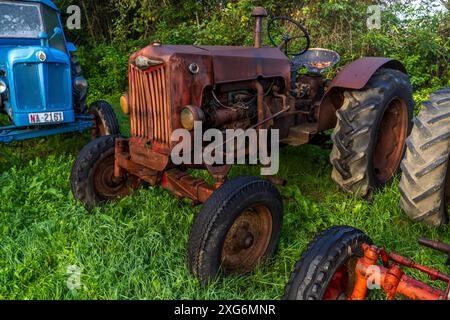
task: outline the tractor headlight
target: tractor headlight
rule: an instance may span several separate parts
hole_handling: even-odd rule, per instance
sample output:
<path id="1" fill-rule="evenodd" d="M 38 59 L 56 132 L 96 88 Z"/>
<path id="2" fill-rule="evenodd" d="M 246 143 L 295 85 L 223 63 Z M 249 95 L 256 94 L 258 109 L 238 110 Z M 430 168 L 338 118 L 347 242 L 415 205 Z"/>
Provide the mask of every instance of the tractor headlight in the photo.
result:
<path id="1" fill-rule="evenodd" d="M 163 61 L 155 60 L 150 59 L 144 56 L 138 56 L 135 60 L 135 65 L 140 69 L 144 70 L 154 66 L 156 66 L 164 64 L 164 62 Z"/>
<path id="2" fill-rule="evenodd" d="M 203 110 L 197 107 L 193 106 L 185 106 L 181 112 L 181 123 L 183 127 L 187 130 L 191 131 L 194 129 L 195 123 L 195 122 L 200 121 L 204 121 L 205 116 Z"/>
<path id="3" fill-rule="evenodd" d="M 126 93 L 122 95 L 120 99 L 120 104 L 122 111 L 125 115 L 129 115 L 130 114 L 129 103 L 128 93 Z"/>
<path id="4" fill-rule="evenodd" d="M 7 85 L 6 85 L 5 81 L 0 79 L 0 94 L 1 94 L 5 93 L 7 89 Z"/>

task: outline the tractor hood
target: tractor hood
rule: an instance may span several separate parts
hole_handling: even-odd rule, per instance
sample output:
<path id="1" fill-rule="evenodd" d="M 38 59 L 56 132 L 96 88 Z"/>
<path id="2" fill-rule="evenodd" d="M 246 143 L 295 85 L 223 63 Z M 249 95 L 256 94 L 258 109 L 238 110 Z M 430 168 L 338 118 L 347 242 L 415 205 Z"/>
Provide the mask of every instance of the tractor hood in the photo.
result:
<path id="1" fill-rule="evenodd" d="M 131 56 L 130 63 L 133 63 L 137 56 L 144 56 L 153 60 L 160 60 L 167 64 L 176 63 L 180 63 L 184 64 L 187 71 L 192 59 L 196 60 L 200 57 L 204 64 L 203 68 L 211 69 L 213 84 L 217 84 L 244 81 L 253 80 L 259 77 L 267 78 L 280 77 L 290 80 L 290 66 L 288 58 L 277 48 L 264 48 L 221 46 L 203 46 L 181 45 L 153 45 L 145 48 Z M 201 74 L 202 66 L 199 64 Z"/>
<path id="2" fill-rule="evenodd" d="M 288 58 L 279 50 L 275 48 L 222 47 L 205 46 L 173 45 L 162 45 L 156 44 L 145 48 L 132 55 L 129 62 L 129 88 L 131 113 L 132 136 L 146 136 L 163 143 L 165 147 L 171 144 L 170 137 L 170 132 L 182 127 L 180 115 L 183 108 L 189 105 L 201 107 L 206 89 L 216 85 L 248 82 L 261 78 L 284 78 L 285 88 L 290 88 L 290 66 Z M 152 129 L 137 124 L 142 122 L 142 111 L 150 104 L 154 117 Z"/>

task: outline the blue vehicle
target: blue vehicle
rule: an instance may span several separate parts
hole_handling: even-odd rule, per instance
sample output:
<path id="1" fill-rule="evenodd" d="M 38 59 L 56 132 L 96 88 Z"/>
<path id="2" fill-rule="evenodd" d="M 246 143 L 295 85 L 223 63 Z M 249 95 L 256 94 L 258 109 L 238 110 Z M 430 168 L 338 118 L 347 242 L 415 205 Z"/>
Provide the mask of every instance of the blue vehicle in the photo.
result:
<path id="1" fill-rule="evenodd" d="M 0 0 L 0 113 L 6 114 L 10 122 L 7 126 L 0 126 L 0 143 L 9 143 L 16 141 L 64 133 L 92 130 L 94 136 L 114 135 L 119 133 L 118 121 L 110 105 L 104 101 L 97 101 L 88 108 L 86 102 L 88 84 L 82 73 L 81 67 L 75 56 L 76 49 L 74 44 L 67 42 L 63 31 L 58 8 L 49 0 L 35 0 L 13 1 Z"/>

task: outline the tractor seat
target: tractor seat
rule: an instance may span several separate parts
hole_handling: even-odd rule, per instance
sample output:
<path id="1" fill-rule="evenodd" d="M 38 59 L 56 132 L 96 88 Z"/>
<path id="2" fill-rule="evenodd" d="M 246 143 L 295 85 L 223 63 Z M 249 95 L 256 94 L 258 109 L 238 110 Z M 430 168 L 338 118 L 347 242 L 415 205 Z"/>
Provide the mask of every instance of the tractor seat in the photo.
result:
<path id="1" fill-rule="evenodd" d="M 304 67 L 311 73 L 317 74 L 321 74 L 333 67 L 340 61 L 340 55 L 336 52 L 331 50 L 319 48 L 312 48 L 303 54 L 294 57 L 291 62 L 293 68 L 298 70 L 302 67 Z"/>

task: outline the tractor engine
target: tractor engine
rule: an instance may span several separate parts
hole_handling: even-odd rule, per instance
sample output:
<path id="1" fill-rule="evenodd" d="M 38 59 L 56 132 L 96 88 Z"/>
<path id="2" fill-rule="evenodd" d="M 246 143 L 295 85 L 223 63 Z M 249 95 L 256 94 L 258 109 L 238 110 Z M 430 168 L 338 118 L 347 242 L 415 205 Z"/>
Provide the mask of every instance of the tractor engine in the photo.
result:
<path id="1" fill-rule="evenodd" d="M 290 67 L 288 58 L 277 48 L 221 47 L 201 46 L 182 46 L 162 45 L 158 42 L 145 48 L 131 56 L 129 67 L 129 95 L 121 99 L 124 112 L 129 108 L 132 138 L 129 143 L 138 149 L 152 147 L 153 151 L 168 155 L 174 144 L 170 137 L 174 130 L 182 128 L 193 131 L 195 121 L 201 121 L 204 128 L 229 129 L 246 129 L 252 127 L 261 127 L 262 123 L 267 125 L 267 119 L 289 106 L 294 107 L 295 101 L 291 98 Z M 305 93 L 302 98 L 309 98 L 310 93 Z"/>
<path id="2" fill-rule="evenodd" d="M 216 89 L 210 87 L 205 93 L 205 97 L 202 109 L 204 113 L 205 124 L 206 128 L 215 128 L 223 130 L 228 129 L 247 129 L 258 124 L 258 93 L 251 82 L 248 83 L 218 86 Z M 276 80 L 263 80 L 260 85 L 264 88 L 264 93 L 265 97 L 272 96 L 272 91 L 275 85 Z M 272 109 L 268 105 L 267 109 Z"/>

